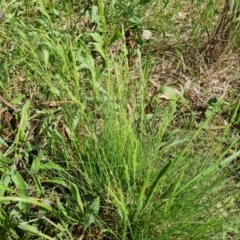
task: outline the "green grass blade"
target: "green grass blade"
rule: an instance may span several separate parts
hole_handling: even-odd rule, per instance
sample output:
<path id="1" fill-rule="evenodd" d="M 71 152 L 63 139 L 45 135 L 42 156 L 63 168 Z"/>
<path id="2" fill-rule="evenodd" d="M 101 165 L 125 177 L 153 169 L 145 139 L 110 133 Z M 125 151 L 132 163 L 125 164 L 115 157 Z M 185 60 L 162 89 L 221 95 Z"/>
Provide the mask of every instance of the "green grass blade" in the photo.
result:
<path id="1" fill-rule="evenodd" d="M 164 175 L 168 172 L 171 167 L 173 163 L 172 161 L 169 161 L 166 165 L 162 170 L 160 173 L 159 171 L 159 173 L 151 186 L 151 187 L 148 194 L 143 206 L 142 211 L 143 212 L 147 206 L 149 202 L 153 196 L 154 193 L 157 188 L 159 182 Z"/>
<path id="2" fill-rule="evenodd" d="M 44 189 L 42 185 L 40 180 L 39 179 L 38 175 L 35 173 L 33 173 L 32 176 L 35 183 L 36 188 L 39 195 L 43 198 L 45 197 Z"/>
<path id="3" fill-rule="evenodd" d="M 185 185 L 178 191 L 177 191 L 175 195 L 177 195 L 185 190 L 185 189 L 194 184 L 198 181 L 204 178 L 210 174 L 214 172 L 216 172 L 221 169 L 225 167 L 235 159 L 239 156 L 240 156 L 240 151 L 239 151 L 235 153 L 221 162 L 220 163 L 216 163 L 212 165 L 208 168 L 204 170 L 200 173 L 198 174 L 190 181 Z"/>

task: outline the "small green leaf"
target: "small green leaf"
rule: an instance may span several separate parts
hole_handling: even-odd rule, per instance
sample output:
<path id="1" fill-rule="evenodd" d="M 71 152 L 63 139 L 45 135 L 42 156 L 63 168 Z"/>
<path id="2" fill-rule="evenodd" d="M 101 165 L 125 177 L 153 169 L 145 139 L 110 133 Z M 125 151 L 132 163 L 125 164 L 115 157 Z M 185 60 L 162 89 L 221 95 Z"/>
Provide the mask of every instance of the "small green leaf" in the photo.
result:
<path id="1" fill-rule="evenodd" d="M 90 36 L 98 43 L 102 46 L 103 46 L 104 42 L 101 36 L 102 35 L 100 35 L 97 33 L 89 33 Z"/>
<path id="2" fill-rule="evenodd" d="M 146 114 L 145 116 L 146 120 L 148 120 L 153 119 L 151 118 L 155 115 L 153 114 Z"/>
<path id="3" fill-rule="evenodd" d="M 16 98 L 12 99 L 11 102 L 14 106 L 15 105 L 19 103 L 24 99 L 25 95 L 23 94 L 19 94 Z"/>
<path id="4" fill-rule="evenodd" d="M 121 31 L 118 30 L 113 36 L 110 41 L 110 45 L 111 45 L 120 38 L 121 38 L 122 34 Z"/>
<path id="5" fill-rule="evenodd" d="M 84 212 L 83 204 L 80 196 L 79 191 L 77 187 L 74 183 L 70 182 L 70 188 L 72 195 L 73 198 L 77 203 L 81 211 Z"/>
<path id="6" fill-rule="evenodd" d="M 162 86 L 159 91 L 160 93 L 164 94 L 169 98 L 167 99 L 172 100 L 176 101 L 177 99 L 176 94 L 173 88 L 166 86 Z"/>
<path id="7" fill-rule="evenodd" d="M 57 196 L 56 201 L 57 207 L 60 212 L 66 217 L 68 217 L 68 214 L 66 210 L 61 202 Z"/>
<path id="8" fill-rule="evenodd" d="M 29 118 L 29 114 L 28 111 L 30 107 L 30 100 L 27 100 L 25 104 L 23 105 L 21 113 L 21 118 L 20 123 L 18 129 L 18 131 L 15 138 L 15 142 L 16 146 L 18 146 L 19 140 L 25 140 L 25 131 L 27 127 Z"/>
<path id="9" fill-rule="evenodd" d="M 102 87 L 100 82 L 96 82 L 95 85 L 96 83 L 96 89 L 97 87 L 99 91 L 107 95 L 107 91 Z"/>
<path id="10" fill-rule="evenodd" d="M 170 87 L 166 86 L 163 86 L 155 93 L 154 94 L 151 98 L 151 101 L 156 95 L 160 94 L 165 95 L 165 97 L 161 97 L 166 99 L 168 100 L 171 100 L 176 101 L 177 99 L 174 89 Z"/>
<path id="11" fill-rule="evenodd" d="M 0 145 L 2 145 L 8 147 L 8 145 L 2 137 L 0 135 Z"/>
<path id="12" fill-rule="evenodd" d="M 135 16 L 132 17 L 127 20 L 135 25 L 139 25 L 137 26 L 141 25 L 141 19 L 139 17 Z"/>
<path id="13" fill-rule="evenodd" d="M 84 231 L 94 222 L 99 212 L 100 203 L 100 199 L 98 196 L 92 203 L 87 210 L 85 215 L 84 218 Z"/>
<path id="14" fill-rule="evenodd" d="M 60 92 L 58 88 L 54 87 L 50 87 L 50 91 L 54 94 L 58 96 L 60 96 Z"/>
<path id="15" fill-rule="evenodd" d="M 152 96 L 150 101 L 152 101 L 155 96 L 159 94 L 162 94 L 159 96 L 163 99 L 169 100 L 172 108 L 174 109 L 176 107 L 176 103 L 178 99 L 176 95 L 176 93 L 174 89 L 170 87 L 166 86 L 162 86 L 157 92 L 152 95 L 154 96 Z"/>
<path id="16" fill-rule="evenodd" d="M 99 10 L 98 6 L 94 5 L 90 8 L 92 8 L 91 14 L 90 18 L 91 17 L 92 22 L 94 22 L 98 23 L 99 21 L 99 17 L 98 8 Z"/>
<path id="17" fill-rule="evenodd" d="M 14 175 L 11 178 L 11 179 L 18 190 L 22 196 L 27 197 L 29 196 L 28 191 L 28 186 L 27 184 L 22 177 L 20 173 L 16 171 Z M 22 206 L 24 214 L 28 214 L 30 207 L 31 206 L 27 203 L 22 203 Z"/>
<path id="18" fill-rule="evenodd" d="M 207 102 L 209 106 L 213 107 L 217 105 L 218 101 L 219 100 L 215 97 L 211 97 L 213 98 L 210 98 Z"/>
<path id="19" fill-rule="evenodd" d="M 106 59 L 106 58 L 102 45 L 98 43 L 93 43 L 94 47 L 95 46 L 94 50 L 99 53 L 104 60 Z"/>
<path id="20" fill-rule="evenodd" d="M 10 182 L 11 182 L 11 177 L 14 173 L 14 171 L 12 168 L 11 170 L 6 173 L 5 172 L 5 177 L 3 179 L 0 183 L 0 185 L 4 187 L 8 187 Z M 0 197 L 3 197 L 5 193 L 6 189 L 7 188 L 3 188 L 1 189 L 0 190 Z"/>
<path id="21" fill-rule="evenodd" d="M 42 156 L 38 156 L 34 158 L 32 163 L 30 171 L 33 173 L 37 173 L 39 171 L 41 164 L 41 160 Z"/>
<path id="22" fill-rule="evenodd" d="M 46 235 L 41 232 L 36 228 L 26 223 L 20 223 L 17 227 L 23 230 L 25 231 L 23 232 L 28 232 L 28 233 L 33 235 L 36 236 L 42 237 L 42 238 L 50 240 L 54 240 L 54 238 L 52 238 Z"/>

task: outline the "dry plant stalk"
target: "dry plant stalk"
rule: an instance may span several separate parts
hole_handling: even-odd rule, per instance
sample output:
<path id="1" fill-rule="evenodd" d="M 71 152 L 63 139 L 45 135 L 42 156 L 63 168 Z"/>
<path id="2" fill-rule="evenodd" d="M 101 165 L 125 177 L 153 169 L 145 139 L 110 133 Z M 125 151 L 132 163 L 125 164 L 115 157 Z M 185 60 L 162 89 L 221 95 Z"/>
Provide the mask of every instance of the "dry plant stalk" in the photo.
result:
<path id="1" fill-rule="evenodd" d="M 208 36 L 208 39 L 204 46 L 200 49 L 200 52 L 204 57 L 207 63 L 216 61 L 219 57 L 227 48 L 234 38 L 236 31 L 237 25 L 234 21 L 236 14 L 230 12 L 233 8 L 234 1 L 231 1 L 227 0 L 221 16 L 218 23 L 217 24 L 211 35 Z M 240 11 L 237 11 L 237 17 L 240 13 Z"/>

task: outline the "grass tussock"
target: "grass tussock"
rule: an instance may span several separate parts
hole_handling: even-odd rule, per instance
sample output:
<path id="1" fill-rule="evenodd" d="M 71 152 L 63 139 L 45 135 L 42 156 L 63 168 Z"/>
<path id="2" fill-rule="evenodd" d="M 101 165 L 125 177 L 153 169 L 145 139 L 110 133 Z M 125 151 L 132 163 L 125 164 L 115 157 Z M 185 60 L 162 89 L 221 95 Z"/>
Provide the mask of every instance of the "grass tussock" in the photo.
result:
<path id="1" fill-rule="evenodd" d="M 239 122 L 239 3 L 235 1 L 220 2 L 210 1 L 118 1 L 45 1 L 1 1 L 0 6 L 0 204 L 0 239 L 7 239 L 209 239 L 239 239 Z"/>

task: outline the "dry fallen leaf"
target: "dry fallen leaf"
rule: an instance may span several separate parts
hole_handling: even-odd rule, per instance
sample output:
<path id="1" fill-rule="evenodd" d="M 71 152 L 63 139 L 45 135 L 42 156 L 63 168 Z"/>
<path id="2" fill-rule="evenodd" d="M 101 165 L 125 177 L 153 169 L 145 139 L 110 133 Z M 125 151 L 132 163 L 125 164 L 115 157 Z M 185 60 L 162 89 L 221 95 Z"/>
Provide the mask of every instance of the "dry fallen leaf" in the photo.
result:
<path id="1" fill-rule="evenodd" d="M 162 94 L 158 97 L 161 99 L 169 100 L 170 99 L 168 95 L 166 94 Z"/>

